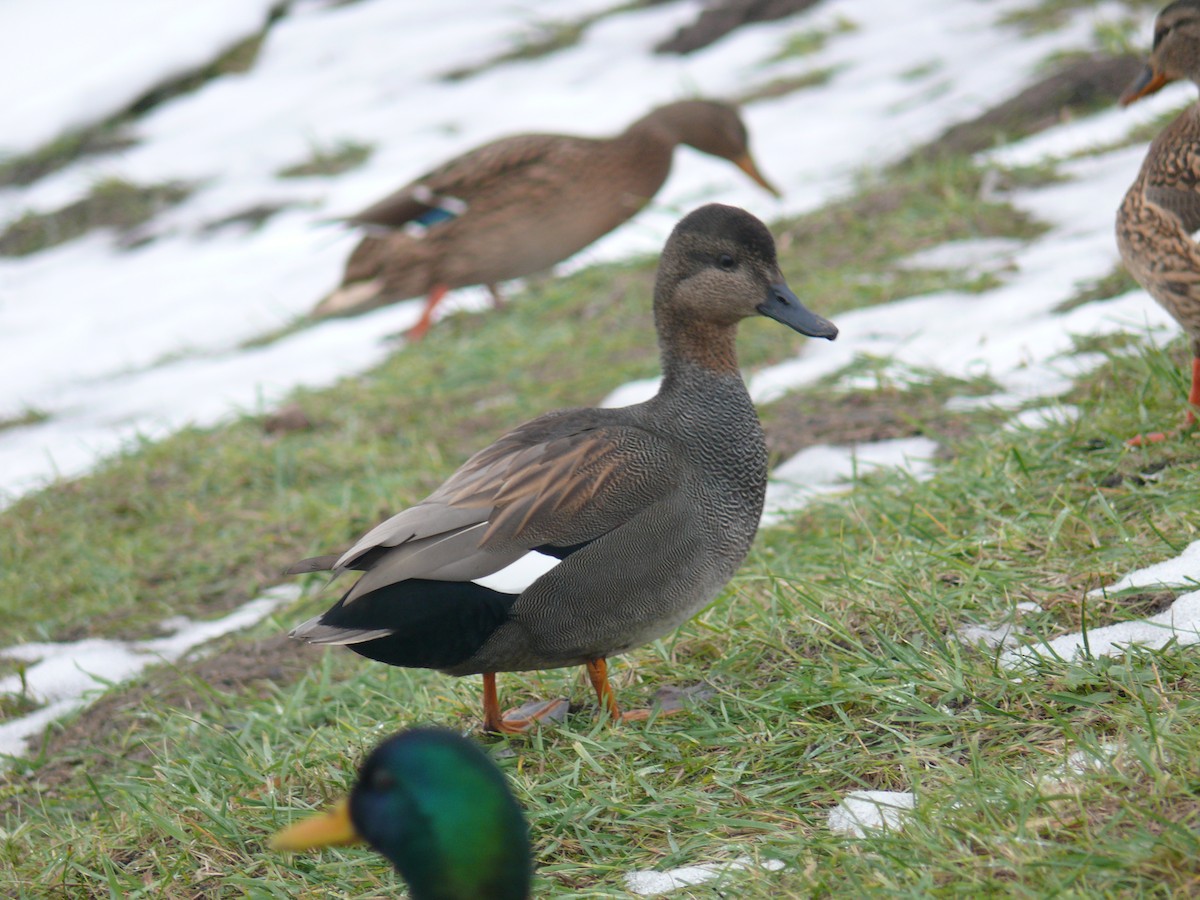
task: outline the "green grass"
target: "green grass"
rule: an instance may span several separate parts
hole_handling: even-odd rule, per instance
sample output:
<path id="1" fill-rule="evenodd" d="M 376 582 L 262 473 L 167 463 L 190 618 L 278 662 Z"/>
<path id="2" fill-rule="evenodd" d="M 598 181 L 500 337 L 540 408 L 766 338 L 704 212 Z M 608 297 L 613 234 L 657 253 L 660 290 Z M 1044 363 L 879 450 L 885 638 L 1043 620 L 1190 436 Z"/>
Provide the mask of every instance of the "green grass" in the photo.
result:
<path id="1" fill-rule="evenodd" d="M 372 146 L 350 141 L 343 141 L 330 146 L 314 146 L 308 159 L 279 170 L 277 174 L 280 178 L 295 178 L 317 176 L 333 176 L 352 170 L 364 164 L 370 157 L 373 151 Z"/>
<path id="2" fill-rule="evenodd" d="M 716 693 L 683 716 L 613 728 L 598 720 L 575 670 L 501 677 L 505 703 L 564 692 L 585 705 L 564 724 L 523 739 L 491 741 L 533 825 L 540 897 L 624 896 L 620 873 L 751 855 L 785 861 L 784 872 L 744 872 L 674 897 L 1187 895 L 1196 889 L 1200 657 L 1186 647 L 1112 660 L 1047 662 L 1017 677 L 984 652 L 947 638 L 961 623 L 1001 621 L 1024 599 L 1043 607 L 1021 621 L 1036 638 L 1142 616 L 1151 600 L 1130 595 L 1084 602 L 1084 592 L 1144 564 L 1176 554 L 1200 532 L 1200 447 L 1191 439 L 1130 452 L 1123 438 L 1176 421 L 1183 396 L 1182 348 L 1116 354 L 1069 397 L 1088 411 L 1078 423 L 1044 431 L 1001 431 L 990 413 L 955 418 L 941 408 L 946 395 L 988 387 L 927 378 L 847 395 L 819 386 L 762 409 L 776 456 L 840 426 L 813 419 L 860 409 L 894 409 L 893 427 L 938 435 L 945 453 L 935 478 L 922 484 L 897 473 L 870 476 L 848 497 L 821 501 L 760 536 L 746 564 L 715 603 L 674 635 L 613 664 L 623 701 L 644 705 L 660 685 L 710 682 Z M 648 312 L 654 260 L 639 260 L 541 284 L 500 312 L 452 318 L 368 374 L 294 397 L 315 427 L 269 436 L 258 416 L 132 448 L 85 479 L 55 485 L 0 512 L 0 645 L 38 638 L 147 635 L 168 614 L 214 615 L 251 597 L 294 558 L 343 545 L 381 517 L 425 494 L 486 438 L 547 408 L 595 402 L 610 387 L 657 371 Z M 383 667 L 344 651 L 291 647 L 277 636 L 330 601 L 312 594 L 249 632 L 220 642 L 213 658 L 160 668 L 102 698 L 100 707 L 48 730 L 46 749 L 0 779 L 0 876 L 10 897 L 356 897 L 397 894 L 400 882 L 379 857 L 358 848 L 288 856 L 265 850 L 264 836 L 347 788 L 356 762 L 385 734 L 416 722 L 470 729 L 478 713 L 479 681 Z M 970 281 L 964 273 L 908 272 L 895 263 L 925 246 L 976 235 L 1033 236 L 1041 227 L 1006 206 L 979 199 L 979 171 L 954 160 L 900 170 L 813 214 L 777 224 L 783 266 L 798 294 L 825 314 Z M 830 833 L 825 816 L 848 790 L 915 790 L 919 803 L 905 831 L 854 841 Z M 742 363 L 751 370 L 795 352 L 796 336 L 758 320 L 742 327 Z M 1058 774 L 1067 752 L 1112 743 L 1119 749 L 1084 777 Z"/>
<path id="3" fill-rule="evenodd" d="M 1095 280 L 1078 285 L 1075 293 L 1057 306 L 1056 311 L 1063 313 L 1091 302 L 1113 298 L 1138 288 L 1138 284 L 1122 265 L 1117 265 L 1107 274 Z"/>
<path id="4" fill-rule="evenodd" d="M 1041 34 L 1059 29 L 1068 23 L 1072 16 L 1095 9 L 1101 4 L 1096 0 L 1039 0 L 1020 9 L 1008 12 L 999 19 L 1001 23 L 1013 26 L 1026 35 Z M 1166 5 L 1158 0 L 1125 0 L 1123 6 L 1128 10 L 1156 11 Z M 1097 28 L 1098 36 L 1106 36 L 1122 31 L 1126 23 L 1107 23 Z"/>
<path id="5" fill-rule="evenodd" d="M 795 32 L 789 35 L 767 63 L 773 63 L 813 54 L 823 49 L 831 38 L 857 30 L 857 24 L 846 18 L 840 17 L 829 29 L 814 29 Z"/>
<path id="6" fill-rule="evenodd" d="M 27 153 L 9 156 L 0 160 L 0 186 L 28 185 L 83 158 L 105 154 L 133 146 L 137 142 L 125 133 L 125 127 L 128 123 L 128 117 L 117 117 L 112 120 L 90 127 L 69 131 Z"/>
<path id="7" fill-rule="evenodd" d="M 741 106 L 761 100 L 785 96 L 794 92 L 821 86 L 828 83 L 838 71 L 837 67 L 826 67 L 795 76 L 778 78 L 749 88 L 731 99 L 734 104 Z"/>
<path id="8" fill-rule="evenodd" d="M 46 421 L 50 418 L 50 414 L 40 409 L 28 407 L 7 416 L 0 416 L 0 432 L 8 429 L 25 427 Z"/>
<path id="9" fill-rule="evenodd" d="M 9 224 L 0 235 L 0 256 L 24 256 L 70 241 L 97 229 L 110 228 L 127 235 L 165 209 L 183 202 L 191 194 L 192 186 L 178 182 L 150 185 L 138 185 L 118 178 L 108 178 L 97 182 L 86 197 L 53 211 L 45 213 L 28 212 Z"/>
<path id="10" fill-rule="evenodd" d="M 441 80 L 452 82 L 466 80 L 500 66 L 515 62 L 539 59 L 576 45 L 592 25 L 610 16 L 652 5 L 655 0 L 628 0 L 610 8 L 572 20 L 547 19 L 531 22 L 525 31 L 513 37 L 509 49 L 479 63 L 454 69 L 445 73 Z"/>

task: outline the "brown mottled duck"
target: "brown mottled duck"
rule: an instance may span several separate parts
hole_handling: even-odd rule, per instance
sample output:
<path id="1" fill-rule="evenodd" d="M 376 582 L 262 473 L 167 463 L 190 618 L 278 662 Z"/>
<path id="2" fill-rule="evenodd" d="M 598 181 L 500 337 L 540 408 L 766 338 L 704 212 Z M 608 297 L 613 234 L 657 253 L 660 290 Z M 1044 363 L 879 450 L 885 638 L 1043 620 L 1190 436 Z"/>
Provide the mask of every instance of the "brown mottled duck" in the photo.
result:
<path id="1" fill-rule="evenodd" d="M 1200 227 L 1200 104 L 1192 104 L 1154 139 L 1137 177 L 1117 212 L 1116 226 L 1120 254 L 1130 273 L 1179 323 L 1192 342 L 1192 376 L 1184 429 L 1195 425 L 1195 407 L 1200 406 L 1200 249 L 1192 236 Z M 1147 67 L 1121 97 L 1122 106 L 1154 93 L 1173 80 L 1188 79 L 1200 86 L 1200 0 L 1178 0 L 1162 9 L 1156 20 L 1153 49 Z M 1130 444 L 1165 440 L 1170 434 L 1160 432 L 1132 437 Z"/>
<path id="2" fill-rule="evenodd" d="M 683 144 L 734 163 L 765 189 L 778 196 L 778 192 L 761 174 L 750 153 L 747 130 L 735 107 L 711 100 L 687 100 L 656 108 L 615 137 L 598 139 L 556 134 L 521 134 L 494 141 L 450 160 L 347 220 L 369 229 L 347 261 L 341 286 L 314 307 L 313 317 L 352 315 L 413 297 L 427 297 L 421 317 L 407 336 L 416 340 L 427 332 L 436 306 L 449 290 L 475 284 L 487 285 L 497 306 L 501 303 L 498 282 L 533 274 L 562 261 L 627 221 L 646 205 L 667 179 L 676 145 Z"/>

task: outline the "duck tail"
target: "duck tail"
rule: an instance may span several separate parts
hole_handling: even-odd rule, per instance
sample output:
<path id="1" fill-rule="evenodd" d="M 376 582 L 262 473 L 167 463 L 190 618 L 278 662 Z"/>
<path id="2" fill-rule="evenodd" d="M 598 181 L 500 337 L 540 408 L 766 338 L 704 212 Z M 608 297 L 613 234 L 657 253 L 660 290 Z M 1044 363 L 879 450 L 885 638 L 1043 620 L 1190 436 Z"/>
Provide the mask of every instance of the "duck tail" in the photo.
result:
<path id="1" fill-rule="evenodd" d="M 289 637 L 313 644 L 332 645 L 346 645 L 359 643 L 389 636 L 394 632 L 390 629 L 384 628 L 369 629 L 365 628 L 349 628 L 326 624 L 323 620 L 326 614 L 321 614 L 299 625 L 289 632 Z"/>

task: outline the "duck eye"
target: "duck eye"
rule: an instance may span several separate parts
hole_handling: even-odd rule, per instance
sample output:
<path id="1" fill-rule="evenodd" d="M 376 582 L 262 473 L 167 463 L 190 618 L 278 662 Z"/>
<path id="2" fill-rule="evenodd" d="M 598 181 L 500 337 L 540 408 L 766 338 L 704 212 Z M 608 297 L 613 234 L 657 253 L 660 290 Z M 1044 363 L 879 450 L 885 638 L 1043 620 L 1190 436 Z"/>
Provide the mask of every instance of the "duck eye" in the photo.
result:
<path id="1" fill-rule="evenodd" d="M 722 254 L 718 259 L 718 263 L 721 268 L 726 271 L 731 271 L 735 268 L 736 262 L 732 256 L 728 254 Z"/>
<path id="2" fill-rule="evenodd" d="M 379 791 L 386 791 L 394 787 L 396 781 L 394 776 L 386 770 L 380 769 L 373 774 L 370 780 L 372 789 Z"/>

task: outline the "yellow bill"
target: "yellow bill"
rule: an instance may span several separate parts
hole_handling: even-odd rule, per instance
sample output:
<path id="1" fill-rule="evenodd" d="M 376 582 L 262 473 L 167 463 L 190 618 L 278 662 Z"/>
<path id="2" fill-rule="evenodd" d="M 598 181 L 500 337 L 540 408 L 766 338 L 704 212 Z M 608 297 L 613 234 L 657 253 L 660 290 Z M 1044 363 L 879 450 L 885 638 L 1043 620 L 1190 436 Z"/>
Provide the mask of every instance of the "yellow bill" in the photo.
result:
<path id="1" fill-rule="evenodd" d="M 271 837 L 268 846 L 274 850 L 298 851 L 330 846 L 350 844 L 360 842 L 361 838 L 354 828 L 349 815 L 349 799 L 343 799 L 327 811 L 302 820 L 291 826 L 278 832 Z"/>
<path id="2" fill-rule="evenodd" d="M 1155 93 L 1173 80 L 1152 66 L 1147 65 L 1123 93 L 1118 101 L 1121 106 L 1127 106 L 1140 99 Z"/>
<path id="3" fill-rule="evenodd" d="M 782 197 L 781 192 L 777 189 L 762 175 L 752 157 L 748 153 L 734 160 L 735 164 L 751 178 L 775 197 Z"/>

